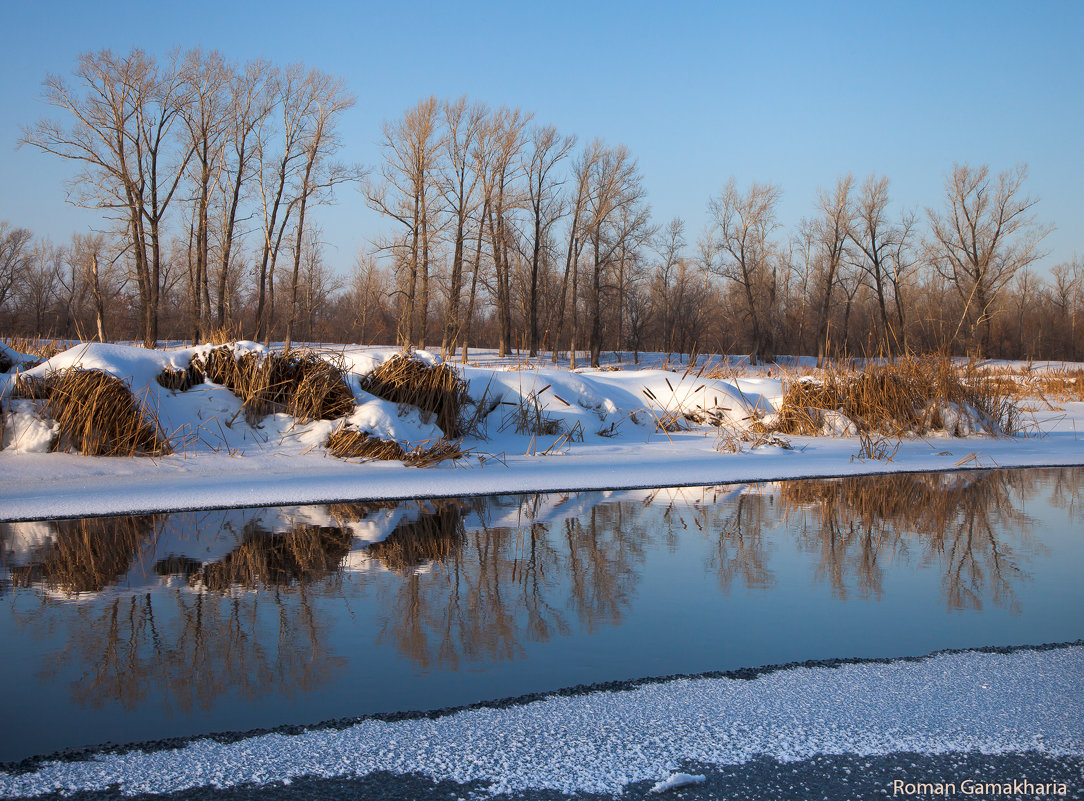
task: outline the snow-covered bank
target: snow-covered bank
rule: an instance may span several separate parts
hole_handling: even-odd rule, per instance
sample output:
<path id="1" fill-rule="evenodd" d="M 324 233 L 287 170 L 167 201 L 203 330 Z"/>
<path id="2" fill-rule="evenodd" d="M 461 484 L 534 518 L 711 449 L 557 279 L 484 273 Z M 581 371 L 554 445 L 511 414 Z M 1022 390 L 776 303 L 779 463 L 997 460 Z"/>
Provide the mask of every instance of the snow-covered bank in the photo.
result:
<path id="1" fill-rule="evenodd" d="M 1084 755 L 1084 648 L 1080 645 L 1005 653 L 967 652 L 938 654 L 925 659 L 774 670 L 750 680 L 731 678 L 693 678 L 646 684 L 628 690 L 552 696 L 521 705 L 467 709 L 432 719 L 421 717 L 390 722 L 368 719 L 343 729 L 314 729 L 297 735 L 268 734 L 226 743 L 197 739 L 180 748 L 100 755 L 87 761 L 49 762 L 23 774 L 0 774 L 0 794 L 25 796 L 116 787 L 124 794 L 175 792 L 204 786 L 271 785 L 301 777 L 363 776 L 379 770 L 485 784 L 492 794 L 545 788 L 565 792 L 617 793 L 635 781 L 663 781 L 687 764 L 734 765 L 765 757 L 787 763 L 833 753 L 869 756 L 908 752 L 922 754 L 1031 752 L 1056 758 Z"/>
<path id="2" fill-rule="evenodd" d="M 529 491 L 687 485 L 885 472 L 1084 463 L 1084 403 L 1039 404 L 1025 414 L 1024 435 L 1003 438 L 980 434 L 905 438 L 892 459 L 858 458 L 863 444 L 857 436 L 787 437 L 788 448 L 754 441 L 720 448 L 718 422 L 739 431 L 774 414 L 784 388 L 777 371 L 723 373 L 721 378 L 661 369 L 574 372 L 558 368 L 507 369 L 509 365 L 461 368 L 472 398 L 485 413 L 476 435 L 463 441 L 471 456 L 420 470 L 394 462 L 340 460 L 329 455 L 324 444 L 339 421 L 300 422 L 284 414 L 272 414 L 255 423 L 245 420 L 240 399 L 224 387 L 206 382 L 183 392 L 163 388 L 155 379 L 165 368 L 182 369 L 207 347 L 154 351 L 111 345 L 80 345 L 25 373 L 35 377 L 72 366 L 103 370 L 129 381 L 136 396 L 146 396 L 174 448 L 171 455 L 159 458 L 87 457 L 69 453 L 47 453 L 52 428 L 31 401 L 12 398 L 14 372 L 0 378 L 6 418 L 4 448 L 0 453 L 0 520 L 18 520 L 127 512 Z M 354 349 L 340 354 L 350 373 L 357 408 L 344 419 L 360 430 L 407 445 L 439 439 L 442 432 L 423 412 L 368 395 L 354 377 L 369 371 L 395 353 L 390 349 Z M 534 431 L 521 426 L 523 416 L 534 418 Z M 259 353 L 262 347 L 248 342 L 241 347 Z"/>

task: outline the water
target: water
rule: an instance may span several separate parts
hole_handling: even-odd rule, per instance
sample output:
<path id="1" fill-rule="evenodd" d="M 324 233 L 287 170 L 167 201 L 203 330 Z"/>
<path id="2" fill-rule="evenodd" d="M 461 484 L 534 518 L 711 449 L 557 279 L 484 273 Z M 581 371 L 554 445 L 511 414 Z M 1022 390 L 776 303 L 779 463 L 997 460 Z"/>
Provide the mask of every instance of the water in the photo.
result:
<path id="1" fill-rule="evenodd" d="M 697 488 L 521 495 L 397 503 L 366 503 L 0 524 L 0 681 L 0 762 L 85 745 L 314 722 L 369 713 L 445 707 L 587 683 L 828 658 L 921 655 L 937 649 L 1066 641 L 1084 637 L 1083 529 L 1084 467 L 906 475 Z"/>

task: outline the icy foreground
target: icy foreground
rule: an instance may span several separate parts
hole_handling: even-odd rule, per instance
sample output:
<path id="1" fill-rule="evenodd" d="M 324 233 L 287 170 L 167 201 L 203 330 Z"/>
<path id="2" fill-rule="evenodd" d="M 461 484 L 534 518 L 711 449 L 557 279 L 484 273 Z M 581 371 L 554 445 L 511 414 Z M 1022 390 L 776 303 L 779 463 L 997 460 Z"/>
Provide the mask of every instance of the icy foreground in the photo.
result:
<path id="1" fill-rule="evenodd" d="M 134 393 L 155 408 L 175 453 L 161 459 L 93 457 L 47 452 L 52 426 L 35 413 L 32 401 L 11 398 L 15 371 L 0 376 L 0 397 L 7 413 L 0 462 L 0 519 L 17 520 L 128 512 L 511 492 L 701 484 L 884 472 L 1084 463 L 1084 403 L 1038 404 L 1025 414 L 1025 435 L 1009 438 L 977 434 L 906 439 L 890 461 L 858 458 L 861 442 L 838 425 L 840 436 L 789 437 L 790 450 L 775 444 L 742 444 L 738 453 L 719 445 L 719 422 L 735 431 L 773 415 L 784 389 L 776 368 L 712 378 L 661 369 L 582 371 L 501 363 L 461 368 L 473 400 L 487 412 L 477 434 L 462 441 L 470 457 L 421 470 L 390 462 L 340 460 L 328 454 L 324 443 L 340 421 L 299 422 L 284 414 L 273 414 L 254 425 L 245 420 L 239 399 L 224 387 L 207 382 L 182 393 L 161 387 L 155 379 L 166 368 L 181 369 L 210 346 L 154 351 L 116 345 L 80 344 L 25 373 L 32 376 L 72 366 L 102 370 L 129 381 Z M 441 430 L 417 409 L 379 399 L 360 389 L 357 378 L 393 355 L 396 350 L 357 348 L 342 352 L 358 407 L 345 421 L 359 430 L 409 446 L 439 440 Z M 517 431 L 517 414 L 545 418 L 544 432 Z M 689 430 L 661 431 L 657 422 L 677 416 Z M 237 343 L 240 350 L 266 351 L 256 343 Z"/>
<path id="2" fill-rule="evenodd" d="M 684 764 L 737 765 L 763 755 L 788 763 L 820 754 L 874 756 L 903 752 L 1004 754 L 1028 751 L 1056 758 L 1084 755 L 1084 646 L 996 654 L 977 652 L 939 654 L 921 660 L 776 670 L 750 680 L 727 678 L 684 679 L 644 685 L 631 690 L 551 697 L 518 706 L 468 709 L 438 718 L 386 722 L 367 720 L 345 729 L 312 730 L 296 735 L 267 734 L 227 744 L 198 739 L 179 749 L 99 756 L 91 761 L 46 763 L 35 771 L 19 775 L 0 774 L 0 795 L 38 795 L 54 791 L 103 789 L 115 784 L 126 794 L 173 792 L 198 787 L 283 782 L 299 776 L 333 777 L 366 775 L 375 771 L 415 772 L 437 780 L 482 781 L 492 794 L 531 789 L 615 793 L 634 781 L 664 781 Z"/>

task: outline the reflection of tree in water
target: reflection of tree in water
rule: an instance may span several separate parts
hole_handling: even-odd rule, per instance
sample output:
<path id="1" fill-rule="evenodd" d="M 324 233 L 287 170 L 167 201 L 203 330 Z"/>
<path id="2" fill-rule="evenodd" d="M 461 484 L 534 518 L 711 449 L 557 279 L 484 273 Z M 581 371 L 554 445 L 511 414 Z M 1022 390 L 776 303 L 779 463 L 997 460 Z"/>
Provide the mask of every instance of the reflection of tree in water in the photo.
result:
<path id="1" fill-rule="evenodd" d="M 450 501 L 433 502 L 415 521 L 400 524 L 385 540 L 368 547 L 367 551 L 404 577 L 392 587 L 391 613 L 385 619 L 379 639 L 394 642 L 398 650 L 424 669 L 436 665 L 455 670 L 462 661 L 477 662 L 514 658 L 522 654 L 521 627 L 530 640 L 547 640 L 554 631 L 567 632 L 567 626 L 547 603 L 545 594 L 556 572 L 555 555 L 546 538 L 546 527 L 529 523 L 517 528 L 484 526 L 466 534 L 460 505 Z M 484 518 L 484 503 L 477 509 Z"/>
<path id="2" fill-rule="evenodd" d="M 183 577 L 187 588 L 99 598 L 74 607 L 65 654 L 43 670 L 43 678 L 50 679 L 74 655 L 86 668 L 71 690 L 76 701 L 98 708 L 110 701 L 132 709 L 159 694 L 164 708 L 186 712 L 210 709 L 224 693 L 250 699 L 276 693 L 287 697 L 322 685 L 346 662 L 326 652 L 325 627 L 310 596 L 312 583 L 338 574 L 338 566 L 349 549 L 351 534 L 345 529 L 304 524 L 272 533 L 249 521 L 239 544 L 223 558 L 205 563 L 170 555 L 154 563 L 157 575 Z M 164 516 L 102 518 L 58 523 L 55 541 L 30 566 L 10 568 L 22 585 L 69 593 L 99 591 L 128 572 L 137 555 L 150 550 L 148 535 L 160 525 Z M 47 617 L 54 601 L 43 595 L 41 607 L 25 621 L 34 626 L 34 617 Z"/>
<path id="3" fill-rule="evenodd" d="M 725 592 L 729 591 L 735 579 L 739 578 L 749 589 L 767 589 L 774 585 L 774 575 L 767 565 L 768 554 L 763 535 L 765 525 L 771 526 L 776 512 L 772 497 L 758 494 L 742 494 L 725 503 L 712 515 L 711 528 L 718 531 L 710 566 L 716 571 L 721 589 Z"/>
<path id="4" fill-rule="evenodd" d="M 893 474 L 828 480 L 783 482 L 781 493 L 784 508 L 796 527 L 803 548 L 820 553 L 819 575 L 827 578 L 837 596 L 846 597 L 848 575 L 854 573 L 861 595 L 881 595 L 885 561 L 908 558 L 912 547 L 920 552 L 923 565 L 941 564 L 944 570 L 943 587 L 949 608 L 981 608 L 983 595 L 988 590 L 995 605 L 1015 608 L 1012 584 L 1026 576 L 1020 565 L 1021 555 L 1004 534 L 1015 531 L 1026 547 L 1037 547 L 1029 535 L 1030 520 L 1017 509 L 1013 494 L 1024 497 L 1037 491 L 1040 478 L 1018 471 L 988 471 L 959 474 Z"/>
<path id="5" fill-rule="evenodd" d="M 53 624 L 51 592 L 92 594 L 119 583 L 140 561 L 173 583 L 171 588 L 96 599 L 73 606 L 69 654 L 87 668 L 72 690 L 79 703 L 138 705 L 161 695 L 164 705 L 183 711 L 211 708 L 225 693 L 247 698 L 307 691 L 324 684 L 344 663 L 329 652 L 316 596 L 337 590 L 345 578 L 339 567 L 352 546 L 353 523 L 373 517 L 400 521 L 384 540 L 365 547 L 364 554 L 391 573 L 373 581 L 383 598 L 380 637 L 424 670 L 518 658 L 527 644 L 569 634 L 573 614 L 585 631 L 620 623 L 637 591 L 646 551 L 652 543 L 676 549 L 689 532 L 710 538 L 710 565 L 725 593 L 734 585 L 766 589 L 776 582 L 769 563 L 772 537 L 783 518 L 804 549 L 819 556 L 817 574 L 839 595 L 880 596 L 889 565 L 914 563 L 942 569 L 945 599 L 951 608 L 980 608 L 985 599 L 1013 608 L 1013 585 L 1026 577 L 1021 565 L 1035 544 L 1026 537 L 1030 522 L 1017 508 L 1043 486 L 1052 487 L 1054 504 L 1073 511 L 1079 504 L 1080 471 L 997 471 L 926 475 L 909 474 L 783 483 L 778 494 L 730 487 L 649 495 L 636 501 L 605 501 L 590 506 L 582 496 L 525 495 L 517 498 L 427 501 L 406 507 L 389 503 L 339 505 L 328 508 L 325 522 L 272 526 L 251 520 L 239 530 L 231 551 L 213 562 L 154 553 L 153 545 L 165 526 L 165 515 L 52 522 L 53 535 L 28 564 L 7 568 L 13 585 L 46 589 L 37 612 L 19 611 L 35 631 Z M 45 669 L 47 679 L 60 669 L 60 662 Z M 226 517 L 204 521 L 223 529 Z M 466 514 L 479 520 L 467 528 Z"/>
<path id="6" fill-rule="evenodd" d="M 568 603 L 589 631 L 600 624 L 617 623 L 637 584 L 635 569 L 642 561 L 646 532 L 635 520 L 636 506 L 609 503 L 594 507 L 586 518 L 563 520 L 563 549 L 552 537 L 549 524 L 534 522 L 540 495 L 516 498 L 521 522 L 515 526 L 492 526 L 485 523 L 485 508 L 478 509 L 482 524 L 466 532 L 457 505 L 441 502 L 414 522 L 401 524 L 385 541 L 368 547 L 368 552 L 404 576 L 392 589 L 391 614 L 386 617 L 380 639 L 394 642 L 398 650 L 424 669 L 436 665 L 453 669 L 465 663 L 511 659 L 523 655 L 522 639 L 541 643 L 570 631 L 557 596 L 564 580 L 568 581 Z"/>
<path id="7" fill-rule="evenodd" d="M 594 631 L 599 624 L 618 624 L 624 609 L 629 603 L 639 580 L 637 568 L 643 561 L 648 535 L 638 520 L 637 507 L 627 503 L 612 503 L 592 507 L 588 521 L 574 519 L 565 521 L 566 562 L 570 587 L 570 604 L 577 612 L 587 631 Z"/>

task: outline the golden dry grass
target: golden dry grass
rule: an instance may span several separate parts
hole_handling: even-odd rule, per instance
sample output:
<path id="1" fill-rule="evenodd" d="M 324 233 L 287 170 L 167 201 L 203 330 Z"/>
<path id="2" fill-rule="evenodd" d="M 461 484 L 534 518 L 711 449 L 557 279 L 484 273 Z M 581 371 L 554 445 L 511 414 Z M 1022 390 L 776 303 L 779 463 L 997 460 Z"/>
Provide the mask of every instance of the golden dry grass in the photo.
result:
<path id="1" fill-rule="evenodd" d="M 190 370 L 194 369 L 211 381 L 229 388 L 242 402 L 246 419 L 255 424 L 267 414 L 280 412 L 292 415 L 302 421 L 337 419 L 350 413 L 355 409 L 354 397 L 346 382 L 342 365 L 331 356 L 308 350 L 293 350 L 286 354 L 272 353 L 262 355 L 252 352 L 246 353 L 238 358 L 234 349 L 228 346 L 220 346 L 193 360 Z"/>
<path id="2" fill-rule="evenodd" d="M 39 337 L 5 337 L 0 340 L 13 350 L 26 355 L 34 357 L 40 361 L 44 361 L 69 348 L 69 342 Z M 0 366 L 0 371 L 4 371 L 11 366 L 5 367 Z"/>
<path id="3" fill-rule="evenodd" d="M 326 446 L 332 455 L 341 458 L 384 460 L 399 460 L 410 466 L 427 467 L 449 459 L 458 459 L 470 452 L 461 448 L 459 441 L 450 441 L 442 438 L 434 443 L 423 443 L 410 450 L 405 449 L 396 442 L 382 439 L 349 425 L 340 425 L 329 437 Z"/>
<path id="4" fill-rule="evenodd" d="M 43 412 L 59 424 L 59 434 L 52 447 L 54 451 L 76 450 L 84 455 L 103 456 L 159 456 L 171 453 L 171 446 L 159 425 L 154 409 L 134 397 L 125 381 L 101 371 L 73 367 L 53 373 L 44 378 L 20 376 L 15 383 L 14 396 L 42 401 Z"/>
<path id="5" fill-rule="evenodd" d="M 437 424 L 448 438 L 463 436 L 462 410 L 469 399 L 466 383 L 455 369 L 446 364 L 429 364 L 411 354 L 396 354 L 362 379 L 361 388 L 374 395 L 395 403 L 403 403 L 413 405 L 425 412 L 435 415 Z"/>
<path id="6" fill-rule="evenodd" d="M 823 413 L 838 410 L 854 423 L 860 433 L 875 432 L 895 437 L 948 429 L 954 425 L 943 416 L 950 404 L 960 409 L 973 409 L 984 428 L 990 433 L 1011 434 L 1019 430 L 1019 408 L 997 382 L 977 371 L 973 364 L 961 369 L 948 358 L 907 356 L 857 369 L 836 366 L 822 370 L 818 377 L 786 381 L 784 396 L 770 430 L 799 435 L 816 435 L 822 433 Z"/>

